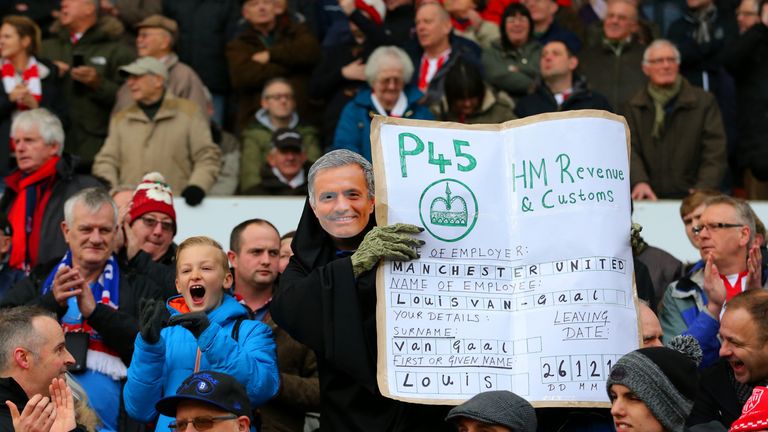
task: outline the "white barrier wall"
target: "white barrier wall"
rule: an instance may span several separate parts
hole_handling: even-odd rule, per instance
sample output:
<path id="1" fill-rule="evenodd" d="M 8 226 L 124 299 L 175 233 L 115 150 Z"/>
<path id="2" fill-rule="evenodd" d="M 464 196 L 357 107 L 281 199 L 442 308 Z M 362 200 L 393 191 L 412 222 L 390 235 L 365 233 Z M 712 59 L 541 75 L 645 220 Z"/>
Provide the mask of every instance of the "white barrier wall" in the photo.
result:
<path id="1" fill-rule="evenodd" d="M 239 223 L 250 218 L 260 218 L 268 220 L 274 224 L 282 234 L 296 228 L 304 205 L 305 198 L 289 197 L 207 197 L 199 207 L 188 207 L 179 196 L 175 201 L 178 224 L 178 232 L 175 239 L 177 243 L 190 236 L 205 235 L 215 238 L 228 250 L 230 231 Z M 657 202 L 635 202 L 633 220 L 643 226 L 642 236 L 649 244 L 663 249 L 685 262 L 699 260 L 698 253 L 691 245 L 685 235 L 682 222 L 679 216 L 679 201 L 661 201 Z M 750 203 L 760 218 L 768 223 L 768 201 Z"/>

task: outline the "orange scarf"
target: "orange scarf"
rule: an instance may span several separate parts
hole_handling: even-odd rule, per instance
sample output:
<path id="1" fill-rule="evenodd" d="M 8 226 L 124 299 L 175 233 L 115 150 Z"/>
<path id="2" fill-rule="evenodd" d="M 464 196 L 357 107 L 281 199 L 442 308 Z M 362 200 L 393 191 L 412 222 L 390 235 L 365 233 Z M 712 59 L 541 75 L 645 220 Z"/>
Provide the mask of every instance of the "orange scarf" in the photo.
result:
<path id="1" fill-rule="evenodd" d="M 28 272 L 37 262 L 42 225 L 43 214 L 50 198 L 56 174 L 56 166 L 61 156 L 54 156 L 43 164 L 40 168 L 24 178 L 22 172 L 18 170 L 6 177 L 6 186 L 17 194 L 11 207 L 8 217 L 13 230 L 10 266 Z M 27 216 L 27 198 L 31 188 L 35 188 L 37 200 L 32 214 Z M 28 237 L 27 228 L 28 216 L 32 219 Z"/>

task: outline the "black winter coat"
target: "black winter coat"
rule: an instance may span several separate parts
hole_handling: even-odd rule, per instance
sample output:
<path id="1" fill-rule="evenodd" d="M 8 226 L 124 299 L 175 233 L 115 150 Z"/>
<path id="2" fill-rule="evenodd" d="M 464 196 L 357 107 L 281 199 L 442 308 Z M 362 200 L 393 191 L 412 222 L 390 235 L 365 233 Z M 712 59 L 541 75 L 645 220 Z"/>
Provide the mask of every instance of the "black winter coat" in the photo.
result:
<path id="1" fill-rule="evenodd" d="M 410 404 L 383 397 L 379 391 L 376 378 L 377 345 L 375 268 L 355 278 L 350 257 L 338 257 L 332 239 L 322 228 L 307 201 L 292 246 L 295 253 L 280 280 L 280 286 L 270 307 L 273 319 L 296 340 L 308 346 L 315 351 L 318 363 L 321 397 L 321 413 L 323 429 L 336 432 L 360 432 L 377 431 L 400 432 L 419 432 L 451 430 L 444 420 L 449 407 Z M 360 234 L 360 238 L 373 227 L 375 221 L 371 218 L 368 227 Z"/>
<path id="2" fill-rule="evenodd" d="M 429 84 L 422 104 L 428 106 L 439 103 L 443 97 L 444 91 L 444 84 L 445 78 L 452 65 L 460 58 L 476 67 L 483 74 L 483 69 L 481 58 L 482 52 L 480 47 L 475 42 L 452 33 L 449 35 L 451 48 L 451 52 L 447 61 L 435 74 Z M 417 87 L 419 80 L 421 63 L 424 52 L 418 41 L 413 40 L 406 47 L 406 51 L 411 59 L 414 67 L 414 72 L 410 83 Z"/>
<path id="3" fill-rule="evenodd" d="M 521 118 L 542 113 L 586 109 L 599 109 L 613 112 L 613 110 L 608 101 L 602 94 L 591 91 L 587 86 L 585 81 L 579 77 L 574 76 L 573 92 L 567 100 L 559 107 L 553 94 L 545 84 L 541 83 L 538 87 L 535 92 L 527 96 L 520 100 L 515 109 L 515 114 Z"/>
<path id="4" fill-rule="evenodd" d="M 768 180 L 768 110 L 768 52 L 768 26 L 758 23 L 734 40 L 723 53 L 723 62 L 735 79 L 736 85 L 737 104 L 739 112 L 738 119 L 740 138 L 733 159 L 738 169 L 750 168 L 755 176 L 761 180 Z"/>
<path id="5" fill-rule="evenodd" d="M 739 403 L 734 386 L 730 383 L 734 380 L 729 362 L 722 360 L 702 372 L 700 380 L 699 390 L 692 411 L 687 420 L 686 425 L 691 426 L 706 423 L 714 420 L 719 422 L 727 428 L 740 417 L 743 403 Z"/>
<path id="6" fill-rule="evenodd" d="M 229 78 L 227 61 L 225 57 L 225 44 L 237 34 L 237 23 L 241 16 L 240 2 L 236 0 L 163 0 L 163 15 L 176 20 L 179 27 L 179 35 L 176 51 L 181 61 L 187 64 L 195 70 L 208 88 L 213 93 L 226 93 L 229 89 Z"/>

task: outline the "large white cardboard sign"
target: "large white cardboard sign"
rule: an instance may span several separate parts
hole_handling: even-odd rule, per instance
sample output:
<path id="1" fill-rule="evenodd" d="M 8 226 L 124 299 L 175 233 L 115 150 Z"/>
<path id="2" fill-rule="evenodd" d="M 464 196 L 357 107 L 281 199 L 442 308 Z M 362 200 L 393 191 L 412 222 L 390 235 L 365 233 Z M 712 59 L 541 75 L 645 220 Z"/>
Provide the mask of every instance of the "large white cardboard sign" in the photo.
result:
<path id="1" fill-rule="evenodd" d="M 376 187 L 376 215 L 379 225 L 401 222 L 422 226 L 420 258 L 409 262 L 384 261 L 377 273 L 378 382 L 383 395 L 405 401 L 435 404 L 457 404 L 480 392 L 501 389 L 514 391 L 538 406 L 607 406 L 605 379 L 612 364 L 624 354 L 638 347 L 638 331 L 630 240 L 630 209 L 627 125 L 622 117 L 591 110 L 535 116 L 498 125 L 466 125 L 375 117 L 372 123 L 372 140 Z"/>

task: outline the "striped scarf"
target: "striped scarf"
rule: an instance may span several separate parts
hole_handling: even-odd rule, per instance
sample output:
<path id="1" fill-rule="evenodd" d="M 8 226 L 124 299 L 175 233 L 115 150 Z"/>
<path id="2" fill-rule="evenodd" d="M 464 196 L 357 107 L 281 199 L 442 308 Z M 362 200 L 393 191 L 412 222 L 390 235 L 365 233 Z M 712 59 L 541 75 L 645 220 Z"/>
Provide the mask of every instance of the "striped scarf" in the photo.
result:
<path id="1" fill-rule="evenodd" d="M 70 297 L 67 302 L 68 306 L 66 314 L 60 319 L 65 332 L 83 332 L 89 334 L 88 353 L 86 359 L 86 368 L 106 375 L 116 380 L 127 377 L 127 368 L 116 351 L 106 345 L 102 337 L 82 316 L 78 308 L 77 297 Z M 103 272 L 96 281 L 89 285 L 96 302 L 116 310 L 119 308 L 120 270 L 115 256 L 111 255 L 105 264 Z M 71 251 L 67 252 L 58 265 L 54 267 L 43 284 L 41 295 L 45 294 L 51 290 L 55 274 L 61 266 L 73 267 Z"/>
<path id="2" fill-rule="evenodd" d="M 17 72 L 11 62 L 6 59 L 3 59 L 0 73 L 6 94 L 10 94 L 18 84 L 24 84 L 39 104 L 42 98 L 42 85 L 37 61 L 34 57 L 30 57 L 26 69 L 20 73 Z M 21 111 L 31 109 L 20 101 L 16 101 L 17 109 Z"/>

